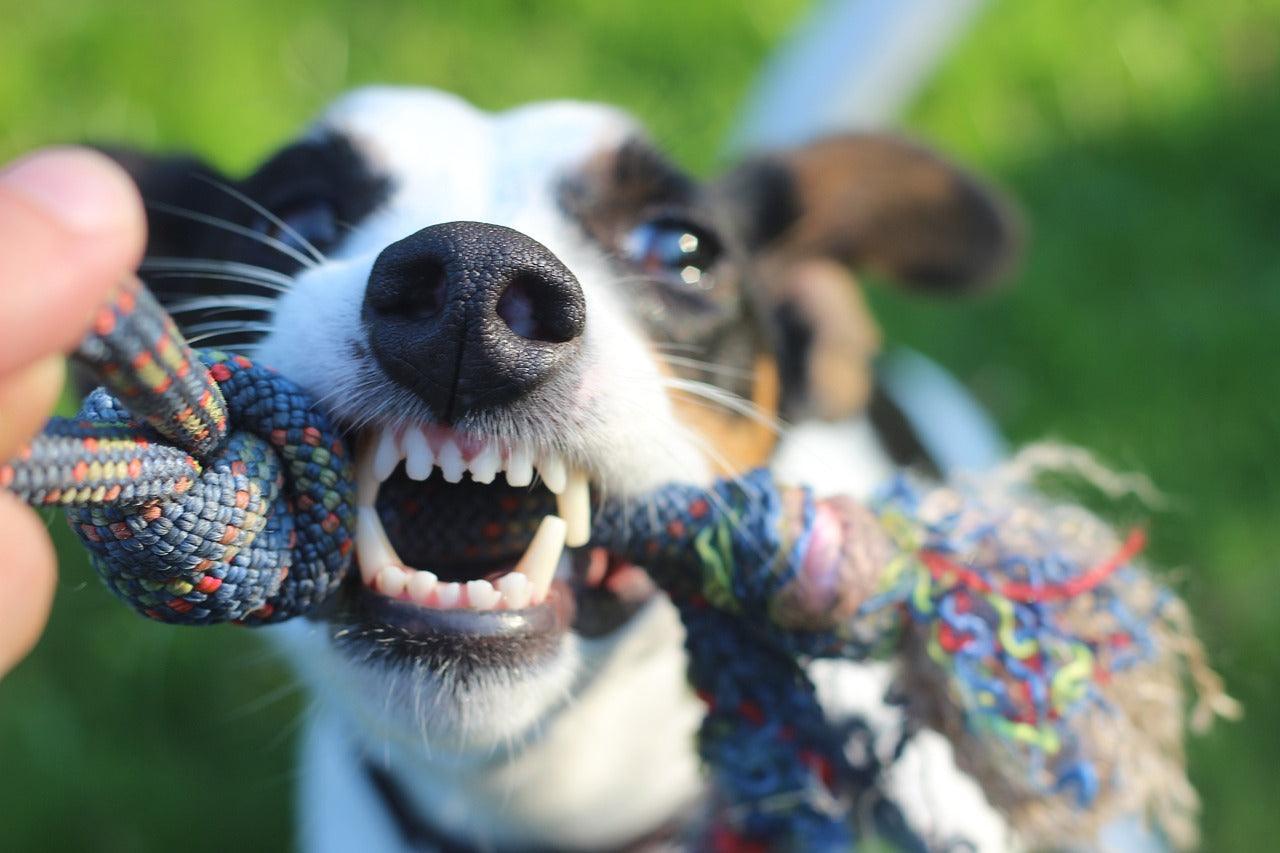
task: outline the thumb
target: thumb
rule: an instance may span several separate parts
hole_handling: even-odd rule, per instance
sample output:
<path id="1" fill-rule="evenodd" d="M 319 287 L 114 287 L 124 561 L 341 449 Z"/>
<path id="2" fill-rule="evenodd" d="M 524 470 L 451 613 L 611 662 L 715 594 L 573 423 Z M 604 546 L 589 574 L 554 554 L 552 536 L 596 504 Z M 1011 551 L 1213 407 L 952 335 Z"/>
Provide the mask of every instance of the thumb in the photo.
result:
<path id="1" fill-rule="evenodd" d="M 104 155 L 86 148 L 47 149 L 15 162 L 0 172 L 0 377 L 52 353 L 65 352 L 78 342 L 95 311 L 120 276 L 137 265 L 145 244 L 145 217 L 138 192 L 124 171 Z"/>

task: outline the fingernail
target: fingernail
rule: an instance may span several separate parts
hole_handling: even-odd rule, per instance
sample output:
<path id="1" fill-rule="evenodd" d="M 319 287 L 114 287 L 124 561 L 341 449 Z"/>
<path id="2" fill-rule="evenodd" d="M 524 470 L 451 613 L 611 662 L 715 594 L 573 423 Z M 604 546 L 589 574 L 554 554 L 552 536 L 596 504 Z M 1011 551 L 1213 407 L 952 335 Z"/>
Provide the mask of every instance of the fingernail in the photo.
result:
<path id="1" fill-rule="evenodd" d="M 0 190 L 19 197 L 62 225 L 65 229 L 84 234 L 96 234 L 119 229 L 131 221 L 137 207 L 136 192 L 122 170 L 102 154 L 83 148 L 63 148 L 42 151 L 19 160 L 0 173 Z"/>

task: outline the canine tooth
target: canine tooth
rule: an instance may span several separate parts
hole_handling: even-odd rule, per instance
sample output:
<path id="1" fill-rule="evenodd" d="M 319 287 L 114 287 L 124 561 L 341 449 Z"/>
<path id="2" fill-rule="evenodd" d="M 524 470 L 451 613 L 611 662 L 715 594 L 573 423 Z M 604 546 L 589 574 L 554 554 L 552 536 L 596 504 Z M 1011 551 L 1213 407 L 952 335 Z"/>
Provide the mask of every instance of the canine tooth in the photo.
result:
<path id="1" fill-rule="evenodd" d="M 585 474 L 575 469 L 568 474 L 567 481 L 563 491 L 557 495 L 557 513 L 566 522 L 566 545 L 570 547 L 579 547 L 586 544 L 590 540 L 591 513 L 588 482 Z"/>
<path id="2" fill-rule="evenodd" d="M 436 464 L 440 467 L 445 480 L 451 483 L 459 483 L 466 469 L 466 463 L 456 442 L 451 439 L 446 439 L 440 449 Z"/>
<path id="3" fill-rule="evenodd" d="M 518 610 L 523 609 L 529 605 L 531 590 L 528 576 L 517 572 L 510 572 L 498 580 L 497 586 L 502 596 L 503 602 L 508 610 Z"/>
<path id="4" fill-rule="evenodd" d="M 373 472 L 379 482 L 384 481 L 389 478 L 402 457 L 401 451 L 397 445 L 396 439 L 393 429 L 384 429 L 380 433 L 373 460 Z"/>
<path id="5" fill-rule="evenodd" d="M 362 579 L 367 584 L 372 584 L 377 575 L 384 566 L 403 564 L 388 539 L 375 509 L 371 506 L 358 506 L 357 514 L 356 548 Z"/>
<path id="6" fill-rule="evenodd" d="M 405 589 L 408 580 L 405 570 L 398 566 L 392 565 L 386 565 L 376 575 L 375 585 L 379 592 L 390 597 L 398 597 Z"/>
<path id="7" fill-rule="evenodd" d="M 483 610 L 489 610 L 494 608 L 501 598 L 500 594 L 486 579 L 467 581 L 466 588 L 469 605 L 472 609 Z"/>
<path id="8" fill-rule="evenodd" d="M 563 461 L 558 455 L 550 454 L 538 460 L 538 469 L 545 484 L 549 490 L 556 494 L 562 493 L 565 489 L 567 478 L 567 471 Z"/>
<path id="9" fill-rule="evenodd" d="M 531 589 L 531 602 L 538 603 L 545 599 L 556 571 L 565 543 L 566 526 L 564 520 L 554 515 L 544 517 L 532 540 L 514 570 L 528 577 Z"/>
<path id="10" fill-rule="evenodd" d="M 509 484 L 516 487 L 523 487 L 531 484 L 533 476 L 532 456 L 527 447 L 520 445 L 513 445 L 509 453 L 506 470 L 506 477 Z"/>
<path id="11" fill-rule="evenodd" d="M 445 609 L 450 609 L 456 607 L 460 601 L 462 590 L 461 584 L 454 582 L 438 584 L 436 591 L 437 601 L 437 607 Z"/>
<path id="12" fill-rule="evenodd" d="M 405 470 L 408 477 L 418 481 L 424 480 L 429 477 L 434 464 L 434 455 L 425 436 L 419 429 L 408 429 L 403 438 L 403 444 L 405 459 Z"/>
<path id="13" fill-rule="evenodd" d="M 493 442 L 486 442 L 480 451 L 470 462 L 470 468 L 473 481 L 484 484 L 492 483 L 500 466 L 501 461 L 497 445 Z"/>
<path id="14" fill-rule="evenodd" d="M 427 604 L 438 583 L 437 576 L 428 571 L 419 570 L 411 573 L 406 587 L 409 598 L 420 604 Z"/>
<path id="15" fill-rule="evenodd" d="M 366 507 L 372 507 L 375 503 L 380 481 L 376 478 L 374 459 L 376 447 L 376 440 L 371 436 L 365 435 L 357 445 L 356 466 L 357 490 L 357 506 Z"/>

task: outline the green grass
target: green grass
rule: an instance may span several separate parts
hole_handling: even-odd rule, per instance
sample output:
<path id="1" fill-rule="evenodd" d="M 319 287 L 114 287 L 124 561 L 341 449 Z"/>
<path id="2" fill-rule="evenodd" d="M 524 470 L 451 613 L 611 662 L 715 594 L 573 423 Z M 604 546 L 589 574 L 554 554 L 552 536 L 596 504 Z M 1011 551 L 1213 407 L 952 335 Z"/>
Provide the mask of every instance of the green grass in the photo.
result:
<path id="1" fill-rule="evenodd" d="M 1018 441 L 1053 436 L 1091 447 L 1116 464 L 1149 473 L 1172 497 L 1172 508 L 1153 518 L 1153 554 L 1179 573 L 1203 634 L 1248 717 L 1194 742 L 1192 770 L 1206 800 L 1206 851 L 1269 849 L 1280 827 L 1272 801 L 1280 758 L 1280 639 L 1273 610 L 1280 599 L 1278 336 L 1280 313 L 1280 1 L 1001 0 L 948 62 L 908 119 L 914 129 L 1002 182 L 1021 202 L 1034 235 L 1024 271 L 1007 293 L 966 305 L 939 305 L 880 290 L 874 299 L 892 340 L 911 343 L 956 370 Z M 608 100 L 633 109 L 686 164 L 708 171 L 761 61 L 805 4 L 796 2 L 468 3 L 310 3 L 304 11 L 259 0 L 169 4 L 67 0 L 50 5 L 0 0 L 0 156 L 48 142 L 92 138 L 200 150 L 232 170 L 248 168 L 338 91 L 364 81 L 425 83 L 452 89 L 490 108 L 561 95 Z M 265 646 L 244 630 L 174 630 L 145 623 L 107 596 L 74 548 L 63 543 L 62 580 L 52 625 L 36 654 L 0 687 L 0 850 L 212 850 L 278 847 L 291 837 L 293 743 L 303 702 Z"/>

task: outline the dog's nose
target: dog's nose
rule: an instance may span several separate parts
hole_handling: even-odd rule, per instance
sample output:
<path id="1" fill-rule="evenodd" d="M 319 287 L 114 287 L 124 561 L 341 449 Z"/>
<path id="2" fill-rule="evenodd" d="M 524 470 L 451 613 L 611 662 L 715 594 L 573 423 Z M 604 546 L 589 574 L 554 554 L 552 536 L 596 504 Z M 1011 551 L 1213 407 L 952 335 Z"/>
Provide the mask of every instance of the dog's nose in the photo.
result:
<path id="1" fill-rule="evenodd" d="M 437 418 L 448 424 L 466 414 L 507 403 L 551 378 L 576 355 L 586 319 L 585 301 L 577 279 L 547 247 L 511 228 L 477 222 L 454 222 L 431 226 L 388 246 L 373 263 L 362 310 L 372 351 L 385 372 L 424 400 Z"/>

